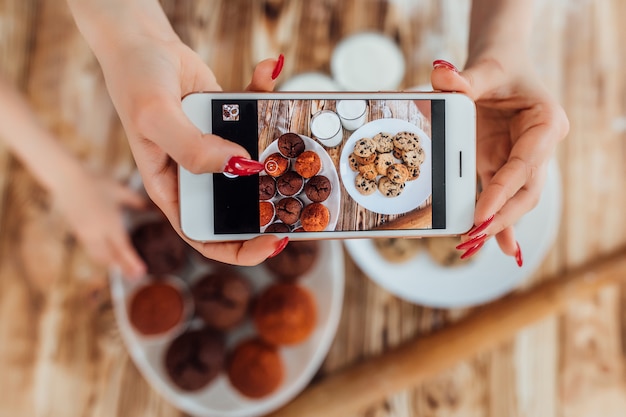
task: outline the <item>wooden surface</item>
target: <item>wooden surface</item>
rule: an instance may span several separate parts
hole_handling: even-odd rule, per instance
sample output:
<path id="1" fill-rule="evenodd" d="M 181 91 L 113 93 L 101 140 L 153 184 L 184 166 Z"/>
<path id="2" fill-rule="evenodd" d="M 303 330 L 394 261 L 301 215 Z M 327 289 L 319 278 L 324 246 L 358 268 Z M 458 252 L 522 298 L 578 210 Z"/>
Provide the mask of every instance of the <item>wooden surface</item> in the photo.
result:
<path id="1" fill-rule="evenodd" d="M 263 151 L 281 135 L 290 132 L 298 133 L 314 140 L 316 136 L 311 132 L 310 123 L 315 114 L 320 111 L 331 111 L 336 112 L 336 100 L 314 100 L 310 102 L 291 100 L 267 100 L 259 103 L 259 154 L 263 156 Z M 408 219 L 417 217 L 426 221 L 429 217 L 422 214 L 430 212 L 430 222 L 420 226 L 424 228 L 432 228 L 432 196 L 426 196 L 424 201 L 413 208 L 410 213 L 400 215 L 380 214 L 368 209 L 355 201 L 345 187 L 343 181 L 339 180 L 337 185 L 333 185 L 333 192 L 339 192 L 341 196 L 339 205 L 331 216 L 337 216 L 338 220 L 334 231 L 369 230 L 374 228 L 389 227 L 387 223 L 391 221 L 399 228 L 398 224 L 410 224 Z M 431 123 L 413 102 L 409 102 L 397 100 L 369 100 L 364 123 L 385 118 L 391 117 L 407 121 L 421 129 L 431 138 Z M 344 146 L 337 146 L 325 148 L 336 171 L 341 179 L 340 169 L 341 157 Z M 342 129 L 344 144 L 350 138 L 352 131 Z M 388 198 L 388 204 L 393 204 L 394 198 Z M 426 181 L 418 177 L 415 181 Z M 404 194 L 411 191 L 405 189 Z"/>
<path id="2" fill-rule="evenodd" d="M 2 150 L 0 159 L 0 416 L 180 416 L 144 382 L 131 362 L 117 333 L 105 284 L 105 271 L 91 263 L 72 239 L 52 203 L 19 164 Z M 537 70 L 550 91 L 561 100 L 570 118 L 572 132 L 557 150 L 564 186 L 564 207 L 558 239 L 543 265 L 524 287 L 584 264 L 626 245 L 626 223 L 623 212 L 626 201 L 626 128 L 625 31 L 626 3 L 621 0 L 586 1 L 576 0 L 537 0 L 533 55 Z M 537 417 L 622 416 L 626 407 L 623 343 L 626 295 L 620 286 L 608 286 L 591 298 L 570 304 L 561 316 L 552 316 L 515 334 L 492 349 L 458 361 L 430 378 L 379 400 L 353 416 L 528 416 Z M 469 0 L 368 1 L 344 0 L 309 2 L 287 1 L 166 1 L 164 7 L 182 38 L 210 64 L 224 89 L 238 90 L 247 84 L 255 61 L 285 53 L 286 61 L 281 79 L 305 70 L 328 71 L 331 48 L 344 36 L 363 29 L 379 30 L 399 41 L 409 66 L 402 86 L 408 87 L 428 82 L 432 60 L 440 57 L 461 65 L 465 57 Z M 77 32 L 63 0 L 0 0 L 0 69 L 23 88 L 46 124 L 90 168 L 123 180 L 134 168 L 122 130 L 110 102 L 96 61 Z M 345 368 L 385 353 L 405 341 L 442 329 L 464 317 L 468 311 L 430 309 L 404 303 L 373 284 L 348 258 L 343 316 L 333 346 L 316 380 L 322 381 Z"/>

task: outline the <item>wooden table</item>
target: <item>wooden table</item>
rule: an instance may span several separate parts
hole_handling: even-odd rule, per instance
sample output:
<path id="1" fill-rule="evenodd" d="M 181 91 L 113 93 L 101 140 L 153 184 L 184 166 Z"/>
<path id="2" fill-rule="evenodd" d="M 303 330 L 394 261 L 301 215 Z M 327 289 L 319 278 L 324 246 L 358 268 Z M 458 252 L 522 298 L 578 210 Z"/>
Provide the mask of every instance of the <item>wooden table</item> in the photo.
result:
<path id="1" fill-rule="evenodd" d="M 106 287 L 106 271 L 93 265 L 69 235 L 53 204 L 18 163 L 4 151 L 0 152 L 0 352 L 0 416 L 180 416 L 145 383 L 129 359 L 117 332 Z M 549 90 L 562 102 L 571 120 L 571 132 L 557 151 L 563 177 L 564 207 L 558 239 L 539 271 L 525 285 L 530 287 L 552 274 L 565 272 L 625 245 L 626 132 L 626 80 L 624 76 L 626 32 L 621 22 L 626 16 L 626 3 L 620 0 L 589 1 L 538 1 L 532 53 L 539 74 Z M 626 405 L 623 346 L 625 293 L 617 286 L 603 288 L 594 298 L 571 305 L 562 317 L 550 316 L 492 349 L 463 360 L 429 380 L 391 395 L 354 415 L 363 416 L 622 416 Z M 408 65 L 403 88 L 428 82 L 432 59 L 444 58 L 460 65 L 464 61 L 470 0 L 417 0 L 410 2 L 356 1 L 167 1 L 163 5 L 180 35 L 210 64 L 224 89 L 237 90 L 248 84 L 254 62 L 283 53 L 287 56 L 282 78 L 307 70 L 329 71 L 329 57 L 334 45 L 347 34 L 362 30 L 379 30 L 400 42 Z M 1 0 L 0 5 L 0 69 L 24 89 L 46 125 L 90 168 L 123 180 L 134 168 L 122 129 L 109 100 L 97 62 L 75 28 L 63 0 Z M 382 354 L 403 342 L 442 329 L 465 316 L 468 311 L 430 309 L 405 303 L 374 285 L 348 258 L 343 316 L 333 346 L 316 380 L 320 381 L 352 365 Z"/>

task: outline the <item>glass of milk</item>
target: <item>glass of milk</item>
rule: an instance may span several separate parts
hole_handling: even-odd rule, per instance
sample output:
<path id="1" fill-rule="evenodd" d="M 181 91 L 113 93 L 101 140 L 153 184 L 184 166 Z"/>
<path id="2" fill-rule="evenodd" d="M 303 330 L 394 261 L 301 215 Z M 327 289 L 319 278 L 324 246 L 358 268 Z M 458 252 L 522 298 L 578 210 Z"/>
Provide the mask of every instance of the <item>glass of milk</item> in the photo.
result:
<path id="1" fill-rule="evenodd" d="M 337 113 L 340 117 L 341 123 L 346 130 L 353 131 L 365 124 L 367 104 L 365 100 L 341 100 L 337 102 Z"/>
<path id="2" fill-rule="evenodd" d="M 343 132 L 341 122 L 339 116 L 334 112 L 330 110 L 321 110 L 313 115 L 311 120 L 310 127 L 312 134 L 319 140 L 321 144 L 327 147 L 334 147 L 340 144 L 343 139 Z"/>

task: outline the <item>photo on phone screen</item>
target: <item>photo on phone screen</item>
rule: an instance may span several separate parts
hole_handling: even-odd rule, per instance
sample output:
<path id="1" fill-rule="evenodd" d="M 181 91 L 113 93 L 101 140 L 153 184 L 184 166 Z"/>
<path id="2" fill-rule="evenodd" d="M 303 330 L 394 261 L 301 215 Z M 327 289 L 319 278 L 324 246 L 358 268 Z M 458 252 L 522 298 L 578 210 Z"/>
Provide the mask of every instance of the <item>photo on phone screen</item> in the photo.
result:
<path id="1" fill-rule="evenodd" d="M 258 233 L 355 231 L 378 229 L 394 223 L 400 217 L 411 216 L 420 220 L 411 224 L 414 229 L 446 229 L 445 130 L 445 101 L 437 99 L 424 100 L 386 99 L 313 100 L 309 99 L 212 99 L 211 103 L 212 133 L 241 144 L 252 157 L 264 163 L 265 172 L 249 177 L 230 177 L 223 174 L 213 174 L 214 233 L 218 235 Z"/>

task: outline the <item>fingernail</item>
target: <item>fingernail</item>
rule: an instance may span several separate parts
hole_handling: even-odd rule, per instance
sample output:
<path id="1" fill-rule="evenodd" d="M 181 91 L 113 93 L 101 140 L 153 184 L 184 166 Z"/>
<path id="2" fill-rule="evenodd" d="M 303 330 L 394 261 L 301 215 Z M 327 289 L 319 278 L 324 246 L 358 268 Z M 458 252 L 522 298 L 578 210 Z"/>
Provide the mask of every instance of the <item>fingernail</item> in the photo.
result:
<path id="1" fill-rule="evenodd" d="M 277 246 L 275 250 L 272 254 L 267 257 L 270 258 L 277 256 L 278 254 L 284 250 L 288 243 L 289 239 L 288 237 L 284 237 L 279 241 Z"/>
<path id="2" fill-rule="evenodd" d="M 284 62 L 284 55 L 280 54 L 277 61 L 276 65 L 273 71 L 271 76 L 272 80 L 274 80 L 278 77 L 281 72 L 283 68 Z"/>
<path id="3" fill-rule="evenodd" d="M 518 242 L 516 240 L 517 250 L 515 256 L 516 261 L 518 266 L 521 267 L 522 267 L 523 263 L 523 258 L 521 248 Z"/>
<path id="4" fill-rule="evenodd" d="M 482 234 L 480 235 L 475 237 L 471 239 L 456 246 L 456 249 L 461 250 L 465 250 L 485 241 L 488 236 L 487 234 Z"/>
<path id="5" fill-rule="evenodd" d="M 239 156 L 232 156 L 224 168 L 224 172 L 235 175 L 247 176 L 256 174 L 260 172 L 264 169 L 264 165 L 260 162 Z"/>
<path id="6" fill-rule="evenodd" d="M 454 72 L 458 73 L 459 71 L 454 65 L 449 62 L 444 60 L 438 59 L 433 62 L 433 67 L 434 69 L 441 68 L 445 68 Z"/>
<path id="7" fill-rule="evenodd" d="M 482 242 L 478 244 L 477 245 L 470 248 L 464 253 L 460 256 L 460 259 L 463 260 L 468 258 L 472 256 L 476 253 L 483 247 L 484 243 L 485 242 Z"/>
<path id="8" fill-rule="evenodd" d="M 468 233 L 469 236 L 474 236 L 482 232 L 483 231 L 491 224 L 495 217 L 495 215 L 491 215 L 489 218 L 479 225 L 471 229 Z"/>

